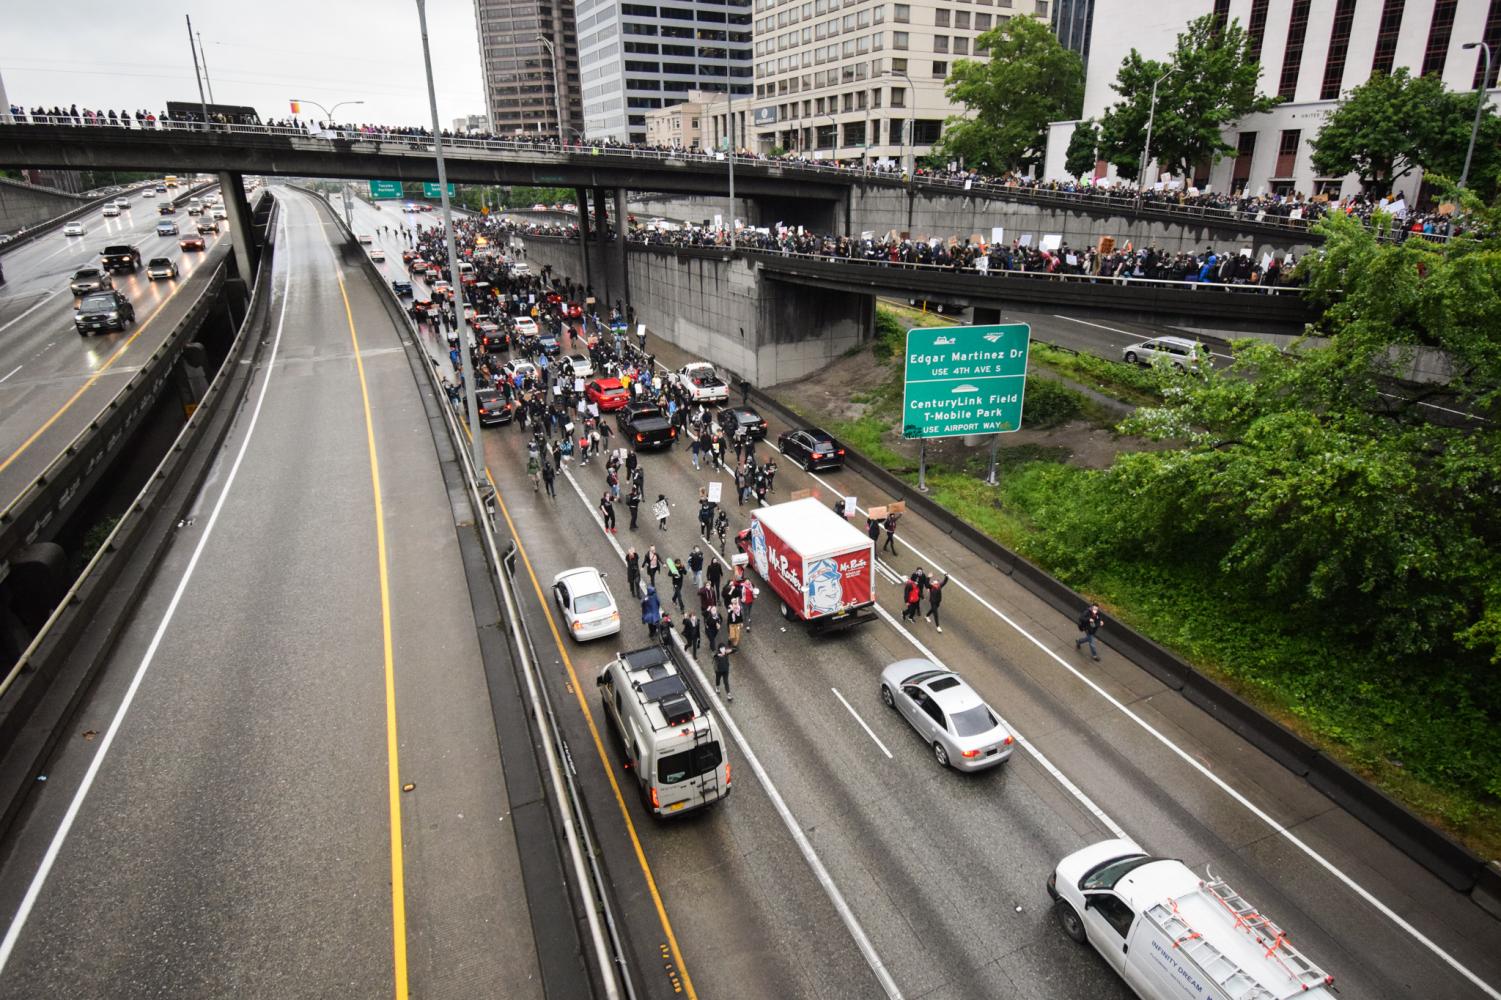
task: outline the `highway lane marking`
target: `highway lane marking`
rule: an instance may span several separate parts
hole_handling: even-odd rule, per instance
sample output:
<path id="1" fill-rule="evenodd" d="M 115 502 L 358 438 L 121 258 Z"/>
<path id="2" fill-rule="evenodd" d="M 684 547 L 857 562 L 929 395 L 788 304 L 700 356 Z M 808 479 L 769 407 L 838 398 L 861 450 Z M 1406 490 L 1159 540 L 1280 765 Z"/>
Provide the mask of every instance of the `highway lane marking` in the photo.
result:
<path id="1" fill-rule="evenodd" d="M 832 692 L 856 720 L 889 760 L 893 757 L 889 750 L 855 709 L 836 688 L 831 687 Z"/>
<path id="2" fill-rule="evenodd" d="M 341 270 L 336 260 L 334 265 L 352 343 L 361 394 L 372 486 L 380 600 L 385 700 L 393 933 L 394 995 L 397 1000 L 407 1000 L 409 993 L 406 919 L 404 889 L 404 865 L 401 810 L 401 783 L 399 770 L 396 701 L 388 552 L 385 532 L 381 480 L 369 393 L 358 336 Z"/>
<path id="3" fill-rule="evenodd" d="M 628 833 L 639 866 L 644 878 L 683 988 L 690 1000 L 697 1000 L 697 995 L 669 918 L 655 877 L 616 776 L 614 763 L 606 749 L 598 727 L 589 708 L 573 662 L 564 645 L 549 602 L 545 597 L 521 537 L 511 517 L 502 492 L 486 465 L 486 477 L 495 492 L 498 506 L 505 519 L 532 585 L 557 649 L 567 672 L 570 684 L 585 721 Z"/>
<path id="4" fill-rule="evenodd" d="M 1501 1000 L 1501 991 L 1488 984 L 1421 931 L 1230 784 L 1111 694 L 1090 677 L 1065 660 L 1025 628 L 966 585 L 958 576 L 950 575 L 951 581 L 1044 654 L 1090 688 L 1110 705 L 1211 782 L 1223 792 L 1326 871 L 1390 921 L 1494 1000 Z M 944 572 L 939 564 L 908 540 L 907 547 L 937 572 Z M 845 495 L 815 473 L 807 473 L 837 496 Z"/>
<path id="5" fill-rule="evenodd" d="M 1142 341 L 1160 338 L 1164 334 L 1154 334 L 1144 335 L 1060 314 L 1051 314 L 1055 318 L 1123 335 L 1132 341 Z M 1229 362 L 1234 360 L 1232 355 L 1212 351 L 1208 351 L 1209 355 Z"/>
<path id="6" fill-rule="evenodd" d="M 0 473 L 6 469 L 27 450 L 66 413 L 115 363 L 161 314 L 167 305 L 188 283 L 183 282 L 176 285 L 148 318 L 137 324 L 133 332 L 61 407 L 48 418 L 6 458 L 0 462 Z"/>
<path id="7" fill-rule="evenodd" d="M 2 333 L 13 325 L 19 322 L 57 295 L 59 290 L 56 289 L 43 295 L 40 299 L 18 315 L 7 322 L 3 325 L 0 325 L 0 333 Z"/>
<path id="8" fill-rule="evenodd" d="M 263 369 L 263 380 L 242 441 L 200 537 L 136 671 L 56 831 L 0 945 L 0 975 L 4 971 L 50 872 L 135 698 L 181 602 L 233 486 L 257 426 L 274 369 L 284 327 L 293 271 L 288 252 L 284 251 L 286 263 L 282 305 L 270 354 Z"/>
<path id="9" fill-rule="evenodd" d="M 24 367 L 24 364 L 17 366 L 4 376 L 0 378 L 0 383 L 7 381 Z"/>
<path id="10" fill-rule="evenodd" d="M 889 1000 L 903 1000 L 903 994 L 847 901 L 805 834 L 803 829 L 702 670 L 696 658 L 687 652 L 677 631 L 668 630 L 673 642 L 681 651 L 749 766 L 758 779 L 783 823 Z M 617 539 L 604 531 L 603 518 L 593 507 L 571 472 L 565 468 L 562 473 L 572 486 L 589 515 L 623 563 L 625 554 Z M 728 568 L 731 564 L 711 545 L 706 551 Z"/>

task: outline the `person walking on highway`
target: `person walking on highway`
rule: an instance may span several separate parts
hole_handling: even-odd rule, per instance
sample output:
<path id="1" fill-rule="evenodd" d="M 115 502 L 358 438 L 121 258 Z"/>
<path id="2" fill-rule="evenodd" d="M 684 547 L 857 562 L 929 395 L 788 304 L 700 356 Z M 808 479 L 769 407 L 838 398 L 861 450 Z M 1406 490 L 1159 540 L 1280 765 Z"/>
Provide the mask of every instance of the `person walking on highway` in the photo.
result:
<path id="1" fill-rule="evenodd" d="M 723 576 L 723 566 L 717 559 L 710 562 L 706 571 L 706 577 L 707 585 L 711 587 L 717 596 L 720 588 Z"/>
<path id="2" fill-rule="evenodd" d="M 739 594 L 741 603 L 744 627 L 748 631 L 750 627 L 752 610 L 756 597 L 756 588 L 746 579 L 740 580 Z"/>
<path id="3" fill-rule="evenodd" d="M 882 547 L 883 552 L 890 551 L 893 556 L 897 557 L 898 553 L 894 543 L 899 515 L 895 511 L 887 515 L 884 524 L 886 535 L 885 541 Z"/>
<path id="4" fill-rule="evenodd" d="M 666 562 L 666 569 L 672 585 L 672 601 L 679 611 L 685 610 L 682 594 L 682 589 L 686 575 L 685 566 L 678 560 L 669 556 Z"/>
<path id="5" fill-rule="evenodd" d="M 658 626 L 663 619 L 658 596 L 654 587 L 648 586 L 645 597 L 641 601 L 641 619 L 643 624 L 647 626 L 650 638 L 655 639 Z"/>
<path id="6" fill-rule="evenodd" d="M 949 577 L 946 572 L 941 580 L 930 579 L 928 583 L 928 611 L 926 620 L 932 623 L 938 633 L 942 633 L 940 610 L 943 589 L 948 583 Z"/>
<path id="7" fill-rule="evenodd" d="M 918 580 L 918 573 L 914 572 L 905 583 L 903 595 L 904 601 L 904 609 L 902 615 L 904 621 L 915 621 L 919 611 L 920 602 L 922 597 L 922 590 Z"/>
<path id="8" fill-rule="evenodd" d="M 628 497 L 627 504 L 630 514 L 630 519 L 629 528 L 633 531 L 637 530 L 639 509 L 642 501 L 642 497 L 640 491 L 633 486 Z"/>
<path id="9" fill-rule="evenodd" d="M 655 545 L 651 545 L 643 558 L 643 570 L 649 579 L 651 586 L 655 586 L 657 574 L 661 568 L 661 560 Z"/>
<path id="10" fill-rule="evenodd" d="M 603 518 L 605 531 L 610 534 L 616 534 L 614 506 L 614 497 L 607 488 L 600 499 L 599 508 Z"/>
<path id="11" fill-rule="evenodd" d="M 552 464 L 545 456 L 542 460 L 542 467 L 541 471 L 543 484 L 549 497 L 556 500 L 555 485 L 555 472 Z"/>
<path id="12" fill-rule="evenodd" d="M 1103 624 L 1103 617 L 1098 603 L 1091 603 L 1080 616 L 1077 625 L 1082 634 L 1076 641 L 1076 650 L 1087 643 L 1091 651 L 1092 659 L 1096 661 L 1100 660 L 1096 644 L 1096 634 Z"/>
<path id="13" fill-rule="evenodd" d="M 718 635 L 722 627 L 722 617 L 717 606 L 711 605 L 703 612 L 702 619 L 704 633 L 709 646 L 713 648 L 716 644 Z"/>
<path id="14" fill-rule="evenodd" d="M 714 683 L 717 692 L 723 686 L 727 701 L 733 701 L 733 695 L 730 689 L 730 660 L 729 655 L 732 650 L 727 645 L 721 644 L 716 647 L 714 657 L 715 678 Z"/>
<path id="15" fill-rule="evenodd" d="M 729 604 L 726 618 L 728 629 L 728 635 L 731 651 L 737 651 L 741 640 L 744 617 L 744 612 L 738 597 L 731 597 Z"/>
<path id="16" fill-rule="evenodd" d="M 700 525 L 701 536 L 706 540 L 710 538 L 715 509 L 715 505 L 705 497 L 700 497 L 698 517 Z"/>
<path id="17" fill-rule="evenodd" d="M 657 520 L 660 531 L 667 531 L 667 524 L 670 513 L 670 506 L 664 494 L 659 494 L 657 501 L 654 505 L 653 512 Z"/>
<path id="18" fill-rule="evenodd" d="M 701 624 L 697 614 L 690 611 L 685 616 L 681 626 L 681 630 L 684 647 L 696 658 L 699 652 L 700 644 Z"/>
<path id="19" fill-rule="evenodd" d="M 704 552 L 696 543 L 690 552 L 688 559 L 688 566 L 693 575 L 695 588 L 702 587 L 703 583 Z"/>
<path id="20" fill-rule="evenodd" d="M 641 575 L 639 555 L 633 547 L 629 547 L 626 553 L 625 559 L 628 588 L 633 599 L 639 592 L 639 583 Z"/>

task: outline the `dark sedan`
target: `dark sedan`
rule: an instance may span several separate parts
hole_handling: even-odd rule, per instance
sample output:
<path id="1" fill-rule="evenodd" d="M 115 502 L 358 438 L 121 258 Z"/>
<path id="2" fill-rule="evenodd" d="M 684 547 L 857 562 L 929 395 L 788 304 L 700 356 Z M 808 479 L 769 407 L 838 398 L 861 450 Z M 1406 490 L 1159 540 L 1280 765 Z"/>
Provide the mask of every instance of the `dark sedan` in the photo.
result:
<path id="1" fill-rule="evenodd" d="M 843 466 L 845 458 L 845 448 L 830 435 L 818 428 L 804 427 L 783 432 L 778 438 L 777 447 L 783 454 L 808 470 L 839 468 Z"/>
<path id="2" fill-rule="evenodd" d="M 482 426 L 491 426 L 509 423 L 513 418 L 513 411 L 500 392 L 489 389 L 482 389 L 476 395 L 479 421 Z"/>
<path id="3" fill-rule="evenodd" d="M 392 280 L 391 284 L 393 292 L 399 297 L 410 297 L 414 294 L 412 283 L 406 280 Z"/>
<path id="4" fill-rule="evenodd" d="M 743 430 L 748 438 L 754 440 L 764 440 L 768 432 L 768 422 L 752 409 L 743 407 L 726 407 L 717 412 L 717 421 L 723 433 L 733 440 L 736 433 Z"/>
<path id="5" fill-rule="evenodd" d="M 617 414 L 617 422 L 622 438 L 637 450 L 671 446 L 677 437 L 677 429 L 670 424 L 665 415 L 655 404 L 647 402 L 630 403 Z"/>

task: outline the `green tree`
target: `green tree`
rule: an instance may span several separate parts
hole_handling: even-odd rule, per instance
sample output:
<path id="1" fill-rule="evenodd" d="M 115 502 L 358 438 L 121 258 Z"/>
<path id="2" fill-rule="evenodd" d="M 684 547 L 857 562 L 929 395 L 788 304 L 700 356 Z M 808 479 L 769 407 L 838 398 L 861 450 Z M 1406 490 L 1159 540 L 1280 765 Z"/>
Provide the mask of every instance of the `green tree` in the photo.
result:
<path id="1" fill-rule="evenodd" d="M 1071 136 L 1065 155 L 1065 171 L 1076 178 L 1092 176 L 1097 163 L 1100 143 L 1099 127 L 1093 119 L 1088 119 L 1078 123 Z"/>
<path id="2" fill-rule="evenodd" d="M 1414 79 L 1404 67 L 1389 74 L 1378 74 L 1347 93 L 1324 124 L 1313 144 L 1313 166 L 1317 174 L 1336 177 L 1354 171 L 1365 188 L 1380 195 L 1389 191 L 1393 182 L 1421 165 L 1427 151 L 1432 149 L 1439 130 L 1436 126 L 1446 107 L 1444 86 L 1436 75 Z"/>
<path id="3" fill-rule="evenodd" d="M 1471 92 L 1447 92 L 1434 119 L 1426 147 L 1421 154 L 1421 164 L 1426 174 L 1438 174 L 1456 180 L 1463 171 L 1465 157 L 1474 123 L 1477 95 Z M 1467 183 L 1469 189 L 1485 202 L 1493 202 L 1501 188 L 1501 117 L 1488 101 L 1484 106 Z"/>
<path id="4" fill-rule="evenodd" d="M 995 174 L 1040 167 L 1050 122 L 1076 118 L 1082 109 L 1084 66 L 1079 54 L 1063 48 L 1044 20 L 1018 16 L 977 37 L 975 46 L 989 51 L 988 61 L 958 60 L 947 81 L 948 98 L 964 106 L 969 114 L 948 119 L 936 150 L 944 161 L 959 159 L 966 164 Z"/>
<path id="5" fill-rule="evenodd" d="M 1213 14 L 1194 19 L 1179 36 L 1169 62 L 1144 59 L 1134 48 L 1123 61 L 1113 87 L 1122 99 L 1107 110 L 1101 121 L 1101 151 L 1123 177 L 1136 178 L 1150 111 L 1153 82 L 1167 74 L 1158 86 L 1150 155 L 1166 170 L 1184 176 L 1199 164 L 1215 161 L 1236 151 L 1224 141 L 1223 132 L 1230 124 L 1250 114 L 1270 110 L 1279 100 L 1259 94 L 1256 85 L 1261 69 L 1250 38 L 1237 20 L 1221 26 Z"/>

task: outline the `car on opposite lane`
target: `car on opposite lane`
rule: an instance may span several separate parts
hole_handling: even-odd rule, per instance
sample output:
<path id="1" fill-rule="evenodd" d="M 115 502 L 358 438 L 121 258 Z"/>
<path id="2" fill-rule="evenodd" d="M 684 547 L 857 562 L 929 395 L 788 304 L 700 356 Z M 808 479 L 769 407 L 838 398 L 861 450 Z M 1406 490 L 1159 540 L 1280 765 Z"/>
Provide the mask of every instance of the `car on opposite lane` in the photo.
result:
<path id="1" fill-rule="evenodd" d="M 168 280 L 175 279 L 180 275 L 176 262 L 166 257 L 152 257 L 146 265 L 146 277 L 150 280 L 164 279 Z"/>
<path id="2" fill-rule="evenodd" d="M 845 448 L 829 434 L 815 427 L 803 427 L 789 430 L 780 434 L 776 445 L 782 453 L 809 471 L 840 468 L 844 465 Z"/>
<path id="3" fill-rule="evenodd" d="M 123 330 L 125 326 L 135 321 L 135 311 L 129 300 L 118 291 L 111 289 L 91 293 L 83 298 L 74 314 L 75 327 L 80 335 L 103 331 Z"/>
<path id="4" fill-rule="evenodd" d="M 86 231 L 84 224 L 82 222 L 74 221 L 66 224 L 63 229 L 62 234 L 66 237 L 79 237 L 85 235 Z"/>
<path id="5" fill-rule="evenodd" d="M 630 400 L 630 395 L 618 378 L 596 378 L 585 384 L 585 395 L 587 400 L 597 405 L 601 412 L 609 412 L 623 409 Z"/>
<path id="6" fill-rule="evenodd" d="M 743 430 L 750 440 L 764 440 L 768 432 L 768 422 L 754 410 L 746 407 L 727 407 L 717 411 L 716 420 L 723 432 L 733 440 L 737 431 Z"/>
<path id="7" fill-rule="evenodd" d="M 578 567 L 557 573 L 553 582 L 553 593 L 570 635 L 577 641 L 585 641 L 619 633 L 621 629 L 621 618 L 615 601 L 601 573 L 595 567 Z"/>
<path id="8" fill-rule="evenodd" d="M 80 297 L 93 292 L 114 288 L 112 275 L 100 268 L 94 267 L 84 267 L 78 269 L 74 274 L 70 282 L 70 290 L 75 297 Z"/>
<path id="9" fill-rule="evenodd" d="M 1000 719 L 969 685 L 957 674 L 940 668 L 930 660 L 914 658 L 894 662 L 882 670 L 880 693 L 883 702 L 903 716 L 931 748 L 939 765 L 966 771 L 975 771 L 999 765 L 1012 755 L 1015 739 Z"/>

